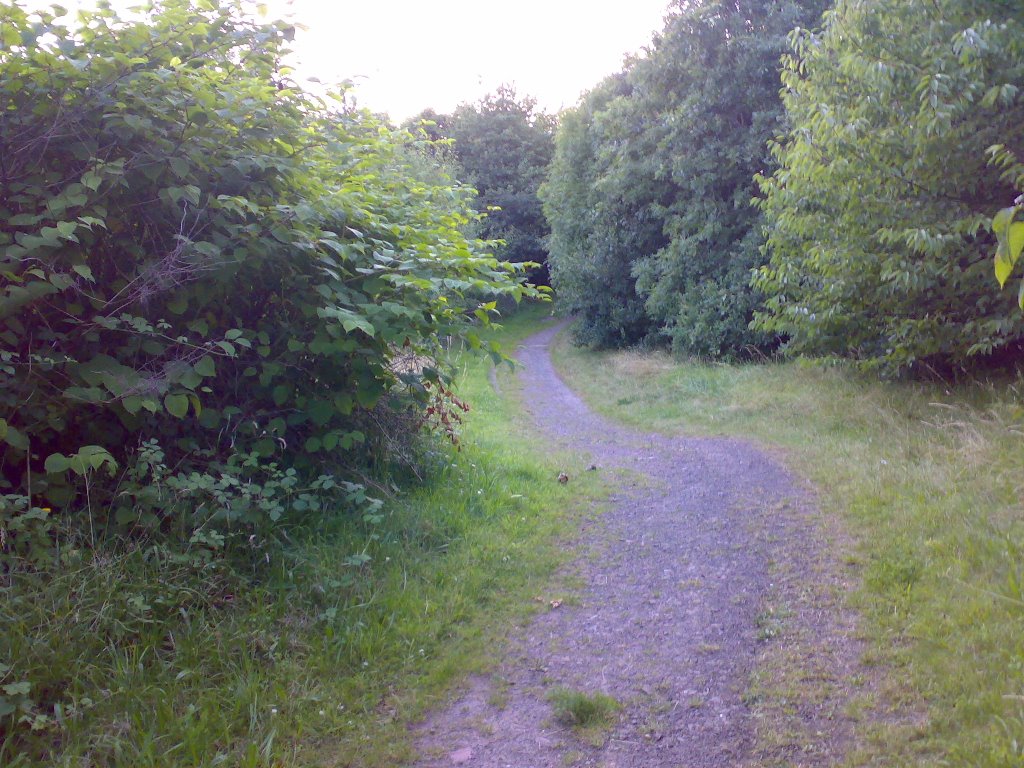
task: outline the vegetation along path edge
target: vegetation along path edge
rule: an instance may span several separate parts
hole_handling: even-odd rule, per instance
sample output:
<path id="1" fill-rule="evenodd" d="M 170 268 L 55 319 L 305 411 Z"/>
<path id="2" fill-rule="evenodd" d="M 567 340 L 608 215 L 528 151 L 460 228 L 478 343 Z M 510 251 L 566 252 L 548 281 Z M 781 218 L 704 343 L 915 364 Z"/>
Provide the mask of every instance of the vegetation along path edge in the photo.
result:
<path id="1" fill-rule="evenodd" d="M 430 715 L 416 730 L 420 768 L 454 765 L 529 768 L 573 765 L 630 768 L 742 766 L 782 760 L 792 765 L 830 765 L 840 761 L 851 739 L 852 723 L 845 713 L 859 653 L 851 617 L 842 610 L 845 579 L 834 543 L 826 543 L 825 526 L 811 491 L 756 446 L 729 437 L 681 438 L 635 432 L 613 424 L 592 412 L 554 372 L 549 348 L 561 325 L 531 336 L 518 350 L 523 402 L 536 425 L 537 437 L 563 450 L 587 455 L 597 471 L 613 476 L 616 488 L 599 519 L 578 532 L 578 557 L 571 574 L 581 586 L 574 600 L 549 602 L 549 609 L 524 626 L 512 628 L 494 674 L 473 678 L 449 705 Z M 558 708 L 566 694 L 582 702 L 613 702 L 604 720 L 586 721 Z M 800 685 L 799 697 L 788 693 L 792 684 Z"/>

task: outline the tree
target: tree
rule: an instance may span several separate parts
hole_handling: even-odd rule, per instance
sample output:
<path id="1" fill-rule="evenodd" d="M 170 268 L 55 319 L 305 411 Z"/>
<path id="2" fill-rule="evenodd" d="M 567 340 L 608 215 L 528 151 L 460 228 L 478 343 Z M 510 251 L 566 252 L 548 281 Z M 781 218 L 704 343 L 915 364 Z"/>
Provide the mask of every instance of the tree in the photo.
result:
<path id="1" fill-rule="evenodd" d="M 630 60 L 620 78 L 621 93 L 616 99 L 586 98 L 577 113 L 590 137 L 570 136 L 566 116 L 544 198 L 553 229 L 551 263 L 560 297 L 581 314 L 580 339 L 601 343 L 633 343 L 645 339 L 670 343 L 679 354 L 719 357 L 741 356 L 751 347 L 770 347 L 772 338 L 747 328 L 762 295 L 749 286 L 749 270 L 763 263 L 761 215 L 749 203 L 756 190 L 752 176 L 772 166 L 765 142 L 781 130 L 783 111 L 778 92 L 778 61 L 792 27 L 817 21 L 824 2 L 709 2 L 677 2 L 646 55 Z M 587 171 L 572 166 L 594 161 L 574 155 L 579 141 L 596 142 L 593 152 L 599 171 L 592 190 L 575 203 L 568 192 Z M 588 211 L 602 211 L 600 219 L 588 215 Z M 601 280 L 615 281 L 610 291 Z"/>
<path id="2" fill-rule="evenodd" d="M 754 281 L 770 298 L 756 322 L 761 329 L 786 336 L 789 352 L 849 357 L 867 366 L 894 372 L 962 368 L 1017 349 L 1024 338 L 1024 325 L 1011 297 L 992 292 L 987 256 L 993 244 L 986 227 L 992 212 L 1014 196 L 1013 188 L 986 162 L 985 149 L 999 140 L 1018 152 L 1024 141 L 1024 106 L 1018 89 L 1024 75 L 1024 5 L 997 0 L 917 2 L 893 0 L 870 4 L 843 0 L 828 14 L 821 34 L 801 30 L 793 36 L 794 55 L 787 60 L 784 100 L 792 127 L 773 149 L 780 169 L 761 181 L 771 260 Z"/>
<path id="3" fill-rule="evenodd" d="M 534 282 L 547 283 L 547 251 L 545 240 L 549 232 L 537 193 L 552 155 L 555 118 L 536 109 L 536 100 L 528 96 L 519 98 L 513 86 L 504 85 L 475 104 L 461 104 L 452 115 L 439 115 L 432 110 L 423 111 L 412 123 L 421 124 L 430 139 L 453 139 L 452 150 L 460 168 L 460 179 L 477 190 L 475 209 L 486 216 L 480 223 L 479 234 L 487 240 L 504 240 L 504 245 L 497 252 L 500 258 L 514 263 L 535 262 L 541 266 L 529 274 Z"/>
<path id="4" fill-rule="evenodd" d="M 578 342 L 601 347 L 619 347 L 636 343 L 647 337 L 653 328 L 630 271 L 637 254 L 655 252 L 665 245 L 658 202 L 666 186 L 641 169 L 649 160 L 629 138 L 635 133 L 634 91 L 627 75 L 623 73 L 609 77 L 583 97 L 578 107 L 563 114 L 548 178 L 540 193 L 551 230 L 549 262 L 553 288 L 557 291 L 560 305 L 578 318 L 574 333 Z"/>

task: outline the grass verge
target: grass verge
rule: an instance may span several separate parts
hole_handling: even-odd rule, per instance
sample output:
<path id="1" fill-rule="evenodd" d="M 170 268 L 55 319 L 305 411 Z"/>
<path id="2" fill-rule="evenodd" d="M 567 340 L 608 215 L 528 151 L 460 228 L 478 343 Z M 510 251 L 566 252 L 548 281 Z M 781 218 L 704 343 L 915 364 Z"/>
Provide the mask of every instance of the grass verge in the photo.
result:
<path id="1" fill-rule="evenodd" d="M 214 584 L 211 574 L 144 560 L 138 553 L 69 558 L 48 578 L 0 583 L 0 698 L 29 716 L 18 735 L 0 730 L 0 766 L 102 766 L 395 766 L 412 755 L 407 725 L 469 671 L 485 669 L 508 625 L 537 609 L 533 599 L 568 555 L 563 545 L 591 489 L 581 482 L 569 488 L 556 483 L 564 462 L 536 447 L 521 420 L 512 378 L 499 397 L 488 384 L 489 361 L 468 357 L 463 360 L 458 393 L 474 406 L 463 427 L 462 450 L 437 447 L 422 484 L 389 500 L 380 522 L 345 519 L 291 544 L 261 583 Z M 513 318 L 496 337 L 507 348 L 536 327 L 545 309 L 535 308 Z M 62 688 L 65 705 L 46 713 L 30 708 L 42 681 Z"/>
<path id="2" fill-rule="evenodd" d="M 850 765 L 967 765 L 987 768 L 1024 764 L 1024 515 L 1024 435 L 1020 423 L 1021 383 L 948 386 L 880 382 L 839 369 L 798 364 L 740 366 L 681 363 L 663 354 L 626 352 L 596 354 L 572 347 L 563 338 L 554 355 L 560 371 L 596 410 L 627 425 L 669 433 L 746 436 L 783 455 L 785 462 L 817 485 L 824 512 L 841 520 L 856 542 L 852 557 L 862 584 L 851 600 L 862 616 L 860 626 L 868 641 L 862 663 L 884 669 L 876 692 L 851 704 L 846 715 L 857 719 L 855 745 L 847 760 Z"/>

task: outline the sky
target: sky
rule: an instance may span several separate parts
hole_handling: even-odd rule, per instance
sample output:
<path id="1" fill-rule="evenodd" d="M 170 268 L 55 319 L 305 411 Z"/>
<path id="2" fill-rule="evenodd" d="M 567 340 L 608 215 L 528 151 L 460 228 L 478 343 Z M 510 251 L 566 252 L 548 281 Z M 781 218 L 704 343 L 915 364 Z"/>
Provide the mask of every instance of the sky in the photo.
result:
<path id="1" fill-rule="evenodd" d="M 625 54 L 637 52 L 650 42 L 652 34 L 661 29 L 668 0 L 433 0 L 290 0 L 272 0 L 269 12 L 280 15 L 289 4 L 297 21 L 309 28 L 294 41 L 303 69 L 327 81 L 354 80 L 358 104 L 402 120 L 429 106 L 446 113 L 462 102 L 474 102 L 503 83 L 515 83 L 519 94 L 536 96 L 541 107 L 550 112 L 575 105 L 580 95 L 608 75 L 620 70 Z"/>
<path id="2" fill-rule="evenodd" d="M 668 0 L 384 0 L 263 0 L 271 16 L 281 18 L 290 12 L 290 18 L 308 29 L 296 33 L 296 79 L 314 76 L 327 83 L 353 80 L 357 104 L 400 121 L 430 106 L 439 112 L 449 112 L 460 103 L 476 101 L 505 82 L 515 84 L 518 94 L 536 97 L 541 108 L 551 113 L 575 105 L 580 95 L 620 68 L 626 54 L 639 52 L 662 27 Z M 94 0 L 61 0 L 61 6 L 71 9 L 94 4 Z M 35 8 L 50 6 L 50 0 L 23 0 L 23 6 Z M 137 5 L 137 0 L 110 0 L 115 8 Z"/>

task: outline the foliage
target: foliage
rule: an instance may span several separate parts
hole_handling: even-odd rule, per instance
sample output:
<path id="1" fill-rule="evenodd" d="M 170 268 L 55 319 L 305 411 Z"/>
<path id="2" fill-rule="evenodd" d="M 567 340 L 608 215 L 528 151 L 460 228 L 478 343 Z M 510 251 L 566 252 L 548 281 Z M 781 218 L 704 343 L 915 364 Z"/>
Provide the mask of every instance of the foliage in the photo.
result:
<path id="1" fill-rule="evenodd" d="M 647 116 L 642 127 L 648 174 L 672 185 L 659 214 L 668 243 L 659 252 L 639 254 L 633 266 L 639 292 L 645 297 L 647 312 L 678 353 L 716 358 L 735 356 L 749 347 L 769 347 L 771 339 L 748 328 L 754 309 L 760 306 L 763 296 L 749 286 L 749 271 L 763 263 L 761 214 L 749 204 L 756 188 L 752 177 L 772 165 L 765 143 L 781 129 L 783 112 L 778 93 L 778 61 L 786 47 L 787 34 L 796 26 L 816 23 L 825 2 L 782 2 L 763 0 L 741 3 L 709 2 L 679 6 L 680 12 L 670 17 L 644 65 L 635 67 L 637 113 Z"/>
<path id="2" fill-rule="evenodd" d="M 748 204 L 756 188 L 751 177 L 771 164 L 764 143 L 781 129 L 782 106 L 778 95 L 777 64 L 789 31 L 798 24 L 813 23 L 822 10 L 823 2 L 757 2 L 739 3 L 715 2 L 677 3 L 646 55 L 628 61 L 625 70 L 586 95 L 578 108 L 563 117 L 549 178 L 542 194 L 552 229 L 550 262 L 555 286 L 571 311 L 581 316 L 578 340 L 604 346 L 631 344 L 648 338 L 667 340 L 681 354 L 723 357 L 738 355 L 751 346 L 768 346 L 772 340 L 747 328 L 761 295 L 748 286 L 749 270 L 761 264 L 761 215 Z"/>
<path id="3" fill-rule="evenodd" d="M 625 144 L 626 129 L 619 117 L 628 111 L 631 87 L 625 75 L 611 76 L 583 97 L 578 107 L 563 114 L 556 138 L 556 148 L 547 179 L 540 192 L 551 229 L 549 264 L 553 286 L 558 293 L 560 306 L 577 317 L 576 338 L 583 343 L 599 346 L 619 346 L 636 342 L 649 334 L 651 324 L 630 275 L 632 255 L 657 250 L 665 241 L 646 194 L 642 193 L 638 183 L 626 185 L 626 178 L 638 178 L 615 147 Z"/>
<path id="4" fill-rule="evenodd" d="M 451 115 L 440 115 L 428 109 L 410 121 L 410 127 L 421 130 L 433 141 L 452 140 L 451 152 L 459 167 L 457 173 L 460 179 L 477 190 L 478 195 L 474 203 L 475 209 L 486 216 L 479 224 L 479 234 L 489 240 L 501 240 L 505 243 L 495 252 L 500 258 L 514 263 L 531 262 L 540 265 L 529 272 L 531 280 L 547 284 L 547 249 L 544 241 L 549 232 L 537 193 L 552 155 L 555 118 L 536 109 L 536 100 L 528 96 L 520 97 L 512 85 L 502 85 L 492 94 L 485 95 L 478 103 L 460 105 Z"/>
<path id="5" fill-rule="evenodd" d="M 546 455 L 527 437 L 510 380 L 502 398 L 490 387 L 487 358 L 461 356 L 457 392 L 479 406 L 466 416 L 460 453 L 438 439 L 423 481 L 376 510 L 374 517 L 320 517 L 314 526 L 292 531 L 257 584 L 226 567 L 223 559 L 181 561 L 165 550 L 93 551 L 65 538 L 59 563 L 39 574 L 20 572 L 0 587 L 0 713 L 8 703 L 18 709 L 13 720 L 0 715 L 0 766 L 102 765 L 111 768 L 152 768 L 171 765 L 279 768 L 328 764 L 381 768 L 405 763 L 411 754 L 409 723 L 462 675 L 487 664 L 499 634 L 537 608 L 530 598 L 551 581 L 570 549 L 564 544 L 600 481 L 577 458 Z M 521 339 L 548 310 L 542 304 L 487 335 L 505 346 Z M 579 480 L 571 489 L 551 480 L 565 463 Z M 268 551 L 260 538 L 247 545 L 261 557 Z"/>
<path id="6" fill-rule="evenodd" d="M 1012 206 L 1001 209 L 992 220 L 991 228 L 997 239 L 997 247 L 994 257 L 994 266 L 996 277 L 1001 287 L 1005 287 L 1007 279 L 1011 276 L 1024 248 L 1024 222 L 1015 220 L 1017 216 L 1024 208 L 1024 165 L 1019 162 L 1013 152 L 1002 145 L 995 145 L 988 150 L 993 164 L 1003 169 L 1002 178 L 1012 183 L 1015 189 L 1022 192 L 1014 201 Z M 1018 305 L 1024 310 L 1024 281 L 1018 290 Z"/>
<path id="7" fill-rule="evenodd" d="M 347 110 L 341 94 L 321 99 L 294 86 L 280 60 L 294 31 L 285 23 L 252 21 L 244 1 L 166 0 L 123 19 L 108 7 L 80 13 L 75 29 L 64 28 L 51 12 L 29 13 L 16 4 L 0 5 L 0 102 L 0 356 L 0 490 L 17 500 L 4 505 L 0 521 L 8 541 L 22 535 L 12 522 L 46 506 L 67 511 L 92 531 L 163 532 L 183 541 L 210 527 L 270 525 L 287 511 L 310 511 L 306 491 L 339 493 L 326 508 L 345 508 L 343 486 L 316 487 L 317 477 L 354 463 L 377 438 L 371 409 L 424 409 L 446 377 L 435 364 L 400 373 L 391 364 L 400 351 L 435 360 L 442 337 L 481 346 L 476 330 L 495 312 L 494 297 L 530 295 L 515 266 L 501 263 L 462 233 L 475 217 L 465 193 L 416 157 L 407 134 L 391 131 L 369 113 Z M 157 449 L 167 473 L 158 479 L 150 455 Z"/>
<path id="8" fill-rule="evenodd" d="M 986 162 L 985 149 L 999 141 L 1019 153 L 1024 135 L 1024 102 L 1019 91 L 1024 73 L 1024 7 L 1001 0 L 916 2 L 892 0 L 872 4 L 843 0 L 827 15 L 822 32 L 796 31 L 783 78 L 791 129 L 773 150 L 781 168 L 761 181 L 771 260 L 754 281 L 771 298 L 756 322 L 761 329 L 787 337 L 787 348 L 794 353 L 843 356 L 890 371 L 961 368 L 994 354 L 1012 355 L 1024 339 L 1024 324 L 1010 296 L 993 294 L 987 259 L 993 241 L 986 228 L 991 212 L 1013 197 L 1012 187 Z"/>

